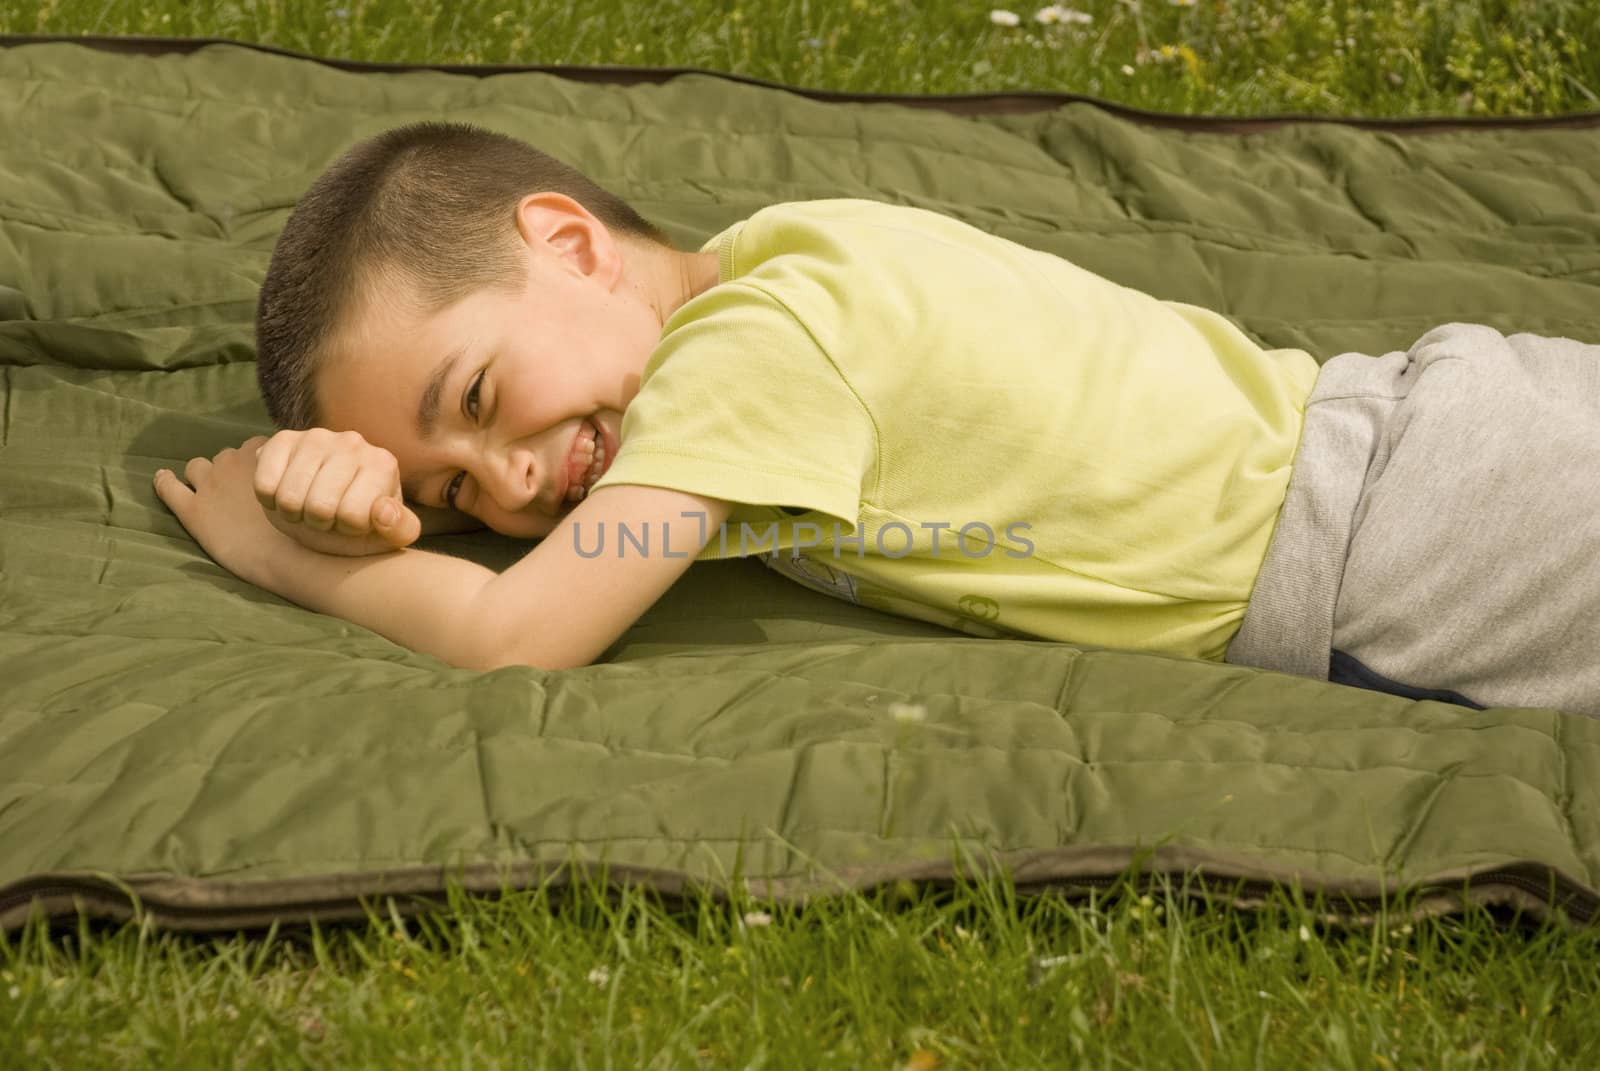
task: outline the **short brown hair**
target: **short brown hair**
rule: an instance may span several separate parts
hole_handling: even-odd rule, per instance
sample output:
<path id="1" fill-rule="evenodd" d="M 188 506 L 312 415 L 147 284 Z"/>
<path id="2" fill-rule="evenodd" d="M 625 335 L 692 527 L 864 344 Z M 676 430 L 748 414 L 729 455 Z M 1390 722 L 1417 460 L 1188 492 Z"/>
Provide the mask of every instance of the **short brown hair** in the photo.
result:
<path id="1" fill-rule="evenodd" d="M 573 198 L 611 230 L 666 246 L 669 240 L 625 202 L 568 165 L 512 137 L 463 124 L 424 121 L 384 132 L 351 148 L 314 182 L 293 210 L 276 245 L 259 295 L 256 319 L 257 377 L 270 416 L 280 428 L 315 427 L 319 418 L 314 378 L 327 344 L 350 312 L 355 298 L 385 276 L 411 283 L 427 316 L 480 289 L 521 287 L 524 276 L 513 245 L 516 206 L 526 194 L 553 190 Z"/>

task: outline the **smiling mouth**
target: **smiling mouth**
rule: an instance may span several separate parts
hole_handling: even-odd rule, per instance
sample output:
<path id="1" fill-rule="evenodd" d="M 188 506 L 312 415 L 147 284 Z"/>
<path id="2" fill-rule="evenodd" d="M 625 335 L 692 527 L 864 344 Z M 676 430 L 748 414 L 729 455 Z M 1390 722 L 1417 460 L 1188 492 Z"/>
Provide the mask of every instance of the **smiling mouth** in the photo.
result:
<path id="1" fill-rule="evenodd" d="M 592 420 L 586 420 L 580 429 L 568 460 L 568 486 L 563 501 L 567 503 L 581 502 L 607 469 L 610 459 L 607 454 L 603 435 Z"/>

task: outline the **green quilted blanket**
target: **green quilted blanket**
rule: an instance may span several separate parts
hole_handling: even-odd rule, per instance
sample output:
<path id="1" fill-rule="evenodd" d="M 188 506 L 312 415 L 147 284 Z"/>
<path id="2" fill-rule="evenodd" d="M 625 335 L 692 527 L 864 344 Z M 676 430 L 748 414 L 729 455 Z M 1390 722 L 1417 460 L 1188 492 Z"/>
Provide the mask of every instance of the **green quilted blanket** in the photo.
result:
<path id="1" fill-rule="evenodd" d="M 698 565 L 593 667 L 463 672 L 245 585 L 210 562 L 151 492 L 152 473 L 269 429 L 252 377 L 252 304 L 277 232 L 312 177 L 356 139 L 417 118 L 469 120 L 534 142 L 616 189 L 685 249 L 774 200 L 864 196 L 935 209 L 1156 295 L 1223 311 L 1265 345 L 1383 354 L 1452 319 L 1600 342 L 1600 115 L 1546 125 L 1171 121 L 1059 98 L 956 102 L 833 100 L 701 73 L 607 83 L 546 72 L 359 71 L 233 45 L 149 47 L 143 56 L 60 42 L 0 41 L 0 769 L 0 926 L 17 926 L 32 910 L 122 917 L 141 909 L 160 927 L 204 929 L 316 917 L 360 917 L 363 896 L 428 897 L 452 881 L 486 891 L 594 871 L 675 891 L 742 884 L 784 899 L 1001 866 L 1024 888 L 1082 892 L 1129 870 L 1201 876 L 1215 896 L 1252 904 L 1279 882 L 1334 895 L 1329 905 L 1356 919 L 1404 889 L 1430 912 L 1498 901 L 1585 924 L 1600 905 L 1600 721 L 1551 710 L 1472 710 L 1229 666 L 1049 643 L 974 639 L 826 599 L 746 561 Z M 433 539 L 430 545 L 498 566 L 515 559 L 515 544 L 484 534 Z"/>

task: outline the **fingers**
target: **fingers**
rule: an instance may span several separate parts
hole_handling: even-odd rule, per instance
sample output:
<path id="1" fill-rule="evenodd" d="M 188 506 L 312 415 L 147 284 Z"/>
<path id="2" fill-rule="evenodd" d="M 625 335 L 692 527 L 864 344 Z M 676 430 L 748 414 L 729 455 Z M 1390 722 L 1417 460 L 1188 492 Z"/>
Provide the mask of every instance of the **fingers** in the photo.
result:
<path id="1" fill-rule="evenodd" d="M 408 546 L 420 537 L 422 529 L 421 518 L 398 498 L 387 496 L 374 501 L 371 516 L 373 529 L 391 545 L 397 548 Z"/>
<path id="2" fill-rule="evenodd" d="M 290 523 L 302 523 L 315 530 L 357 536 L 374 533 L 375 506 L 379 497 L 400 496 L 398 466 L 392 453 L 368 443 L 356 432 L 315 428 L 302 431 L 282 431 L 262 443 L 255 457 L 254 492 L 263 506 Z M 385 538 L 404 538 L 405 516 L 401 515 L 402 531 Z"/>
<path id="3" fill-rule="evenodd" d="M 153 483 L 159 499 L 188 526 L 188 518 L 198 498 L 203 482 L 209 482 L 214 465 L 213 460 L 202 456 L 191 458 L 184 466 L 182 480 L 171 469 L 160 469 L 154 474 Z M 217 454 L 219 459 L 230 451 Z"/>
<path id="4" fill-rule="evenodd" d="M 159 499 L 183 520 L 185 511 L 191 511 L 200 496 L 225 473 L 228 481 L 238 480 L 237 469 L 241 463 L 248 464 L 259 447 L 267 441 L 258 437 L 246 441 L 237 448 L 226 448 L 218 452 L 214 458 L 199 456 L 191 458 L 184 464 L 182 479 L 170 469 L 159 469 L 153 474 L 152 482 Z"/>
<path id="5" fill-rule="evenodd" d="M 175 514 L 181 517 L 193 501 L 196 493 L 169 469 L 160 469 L 154 475 L 153 484 L 159 499 Z"/>
<path id="6" fill-rule="evenodd" d="M 331 531 L 342 508 L 342 504 L 361 471 L 357 459 L 346 454 L 336 454 L 325 459 L 306 490 L 300 512 L 300 520 L 308 526 L 319 531 Z"/>
<path id="7" fill-rule="evenodd" d="M 345 491 L 337 516 L 337 529 L 341 534 L 352 535 L 368 534 L 379 527 L 377 523 L 380 501 L 396 496 L 395 482 L 383 470 L 367 467 L 360 470 Z"/>
<path id="8" fill-rule="evenodd" d="M 360 467 L 360 461 L 356 451 L 366 444 L 354 433 L 345 435 L 322 429 L 311 429 L 305 432 L 281 432 L 258 454 L 255 485 L 258 497 L 266 508 L 275 509 L 287 519 L 324 531 L 331 529 L 345 493 Z"/>
<path id="9" fill-rule="evenodd" d="M 276 495 L 278 487 L 293 455 L 295 446 L 301 436 L 295 432 L 279 432 L 266 441 L 257 453 L 254 477 L 254 488 L 256 496 L 265 510 L 277 510 Z"/>
<path id="10" fill-rule="evenodd" d="M 274 508 L 293 522 L 301 522 L 306 500 L 327 456 L 304 436 L 294 440 L 291 457 L 275 487 L 268 508 Z"/>
<path id="11" fill-rule="evenodd" d="M 211 459 L 203 457 L 193 457 L 186 463 L 184 471 L 184 482 L 191 487 L 197 487 L 199 480 L 203 479 L 209 474 L 213 463 Z"/>

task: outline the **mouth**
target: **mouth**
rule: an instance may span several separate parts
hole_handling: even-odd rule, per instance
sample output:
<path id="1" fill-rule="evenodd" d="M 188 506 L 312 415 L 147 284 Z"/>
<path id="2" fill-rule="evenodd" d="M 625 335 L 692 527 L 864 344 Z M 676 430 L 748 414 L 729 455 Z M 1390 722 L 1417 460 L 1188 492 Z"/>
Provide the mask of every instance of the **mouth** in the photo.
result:
<path id="1" fill-rule="evenodd" d="M 586 419 L 579 427 L 567 460 L 566 476 L 567 480 L 562 499 L 564 503 L 580 502 L 604 474 L 612 459 L 607 449 L 604 433 L 592 419 Z"/>

